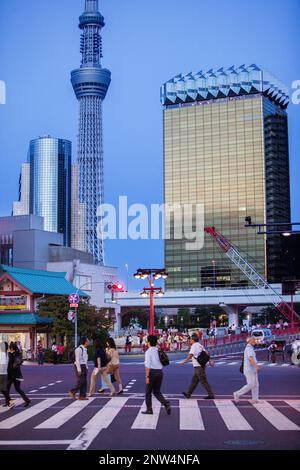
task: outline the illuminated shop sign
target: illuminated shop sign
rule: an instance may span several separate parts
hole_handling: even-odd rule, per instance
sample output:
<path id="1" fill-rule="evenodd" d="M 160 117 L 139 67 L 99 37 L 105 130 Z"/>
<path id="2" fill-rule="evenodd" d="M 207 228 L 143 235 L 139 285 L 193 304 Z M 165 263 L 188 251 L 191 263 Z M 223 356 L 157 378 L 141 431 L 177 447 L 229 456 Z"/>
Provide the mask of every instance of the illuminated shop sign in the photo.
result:
<path id="1" fill-rule="evenodd" d="M 15 310 L 26 310 L 27 308 L 27 300 L 26 296 L 22 295 L 24 296 L 0 296 L 0 311 Z"/>

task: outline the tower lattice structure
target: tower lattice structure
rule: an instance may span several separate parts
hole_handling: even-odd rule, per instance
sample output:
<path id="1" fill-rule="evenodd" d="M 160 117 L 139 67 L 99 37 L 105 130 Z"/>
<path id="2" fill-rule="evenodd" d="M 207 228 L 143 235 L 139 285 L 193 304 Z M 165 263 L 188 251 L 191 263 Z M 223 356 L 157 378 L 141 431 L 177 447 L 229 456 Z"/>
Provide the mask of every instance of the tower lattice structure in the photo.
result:
<path id="1" fill-rule="evenodd" d="M 101 30 L 105 25 L 103 16 L 98 12 L 98 0 L 85 0 L 85 10 L 79 19 L 79 27 L 82 31 L 80 51 L 82 55 L 81 68 L 71 71 L 71 80 L 74 91 L 79 102 L 78 156 L 77 161 L 79 168 L 79 202 L 85 205 L 85 241 L 86 251 L 93 254 L 95 262 L 99 264 L 104 264 L 104 253 L 103 240 L 97 230 L 98 221 L 97 210 L 98 206 L 104 202 L 103 144 L 102 105 L 111 81 L 111 74 L 109 70 L 102 68 L 101 64 L 102 52 L 102 45 Z"/>

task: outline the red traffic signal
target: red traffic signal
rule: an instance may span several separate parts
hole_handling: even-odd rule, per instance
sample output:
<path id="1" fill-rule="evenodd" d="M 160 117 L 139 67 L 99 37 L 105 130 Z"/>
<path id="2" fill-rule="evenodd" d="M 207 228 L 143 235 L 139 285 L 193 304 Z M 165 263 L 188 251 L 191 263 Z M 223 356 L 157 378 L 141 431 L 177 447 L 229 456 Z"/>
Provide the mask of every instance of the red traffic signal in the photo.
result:
<path id="1" fill-rule="evenodd" d="M 118 283 L 113 285 L 112 288 L 115 292 L 124 292 L 124 286 L 122 282 L 118 282 Z"/>
<path id="2" fill-rule="evenodd" d="M 115 292 L 123 292 L 125 291 L 124 284 L 122 282 L 118 282 L 115 284 L 108 284 L 107 283 L 106 288 Z"/>

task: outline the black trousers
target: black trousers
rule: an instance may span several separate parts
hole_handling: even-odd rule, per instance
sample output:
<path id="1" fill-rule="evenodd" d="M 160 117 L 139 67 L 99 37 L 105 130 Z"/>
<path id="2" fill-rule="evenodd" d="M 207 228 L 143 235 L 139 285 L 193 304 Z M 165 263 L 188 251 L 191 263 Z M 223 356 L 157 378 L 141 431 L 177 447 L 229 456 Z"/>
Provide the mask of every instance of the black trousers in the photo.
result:
<path id="1" fill-rule="evenodd" d="M 8 379 L 7 386 L 7 390 L 6 403 L 8 404 L 11 399 L 10 394 L 10 389 L 12 384 L 13 384 L 16 391 L 22 398 L 26 403 L 30 401 L 26 394 L 25 393 L 21 388 L 21 384 L 20 380 L 9 378 Z"/>
<path id="2" fill-rule="evenodd" d="M 82 397 L 86 397 L 87 387 L 87 369 L 85 365 L 81 365 L 81 373 L 79 376 L 76 365 L 75 367 L 74 365 L 75 370 L 75 374 L 77 378 L 77 382 L 75 386 L 71 389 L 71 392 L 76 393 L 79 391 L 80 396 Z"/>
<path id="3" fill-rule="evenodd" d="M 146 392 L 145 397 L 147 410 L 152 410 L 152 392 L 158 401 L 164 405 L 166 405 L 169 403 L 162 394 L 161 391 L 161 387 L 163 378 L 163 374 L 162 370 L 156 369 L 150 369 L 149 376 L 149 384 L 146 385 Z"/>
<path id="4" fill-rule="evenodd" d="M 53 364 L 57 364 L 57 359 L 58 355 L 57 352 L 53 352 Z"/>
<path id="5" fill-rule="evenodd" d="M 192 381 L 188 390 L 188 394 L 191 395 L 199 383 L 200 382 L 201 384 L 205 389 L 210 397 L 211 397 L 215 396 L 208 382 L 206 375 L 205 367 L 198 366 L 200 367 L 194 367 L 194 374 L 192 380 Z"/>

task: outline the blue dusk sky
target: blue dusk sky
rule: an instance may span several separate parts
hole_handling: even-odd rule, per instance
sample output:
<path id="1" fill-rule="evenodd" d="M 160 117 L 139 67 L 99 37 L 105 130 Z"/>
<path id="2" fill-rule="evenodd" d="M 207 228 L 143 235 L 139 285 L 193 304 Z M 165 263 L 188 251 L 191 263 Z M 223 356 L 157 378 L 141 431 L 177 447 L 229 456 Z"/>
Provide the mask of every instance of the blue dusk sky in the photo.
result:
<path id="1" fill-rule="evenodd" d="M 291 89 L 293 81 L 300 80 L 299 28 L 300 22 L 300 4 L 299 0 L 112 0 L 99 0 L 100 11 L 105 18 L 106 25 L 102 32 L 104 57 L 101 63 L 112 71 L 112 82 L 104 104 L 105 201 L 116 205 L 119 195 L 127 195 L 129 203 L 163 203 L 163 142 L 162 109 L 160 102 L 160 85 L 178 73 L 216 67 L 256 63 L 268 69 Z M 0 216 L 11 214 L 12 203 L 18 197 L 18 180 L 21 162 L 26 161 L 29 140 L 45 134 L 72 140 L 73 146 L 73 159 L 75 163 L 78 114 L 78 105 L 70 83 L 70 71 L 80 65 L 78 18 L 84 8 L 84 0 L 0 0 L 0 80 L 5 81 L 7 89 L 7 105 L 0 105 Z M 163 241 L 135 241 L 117 240 L 106 242 L 106 263 L 120 267 L 120 277 L 127 281 L 124 266 L 128 262 L 130 274 L 138 267 L 163 267 Z M 299 201 L 300 193 L 299 176 L 300 106 L 292 103 L 288 107 L 292 203 L 292 220 L 300 219 Z M 132 280 L 131 287 L 141 286 Z"/>

